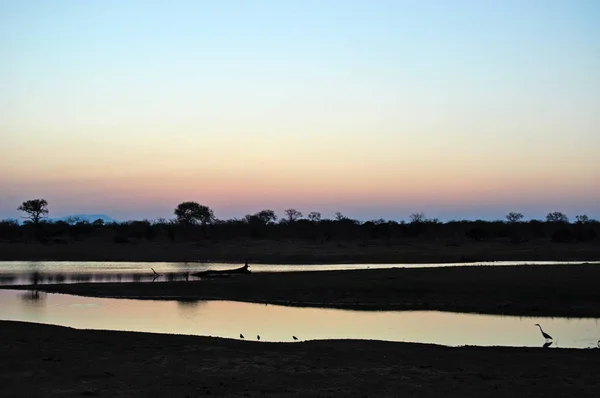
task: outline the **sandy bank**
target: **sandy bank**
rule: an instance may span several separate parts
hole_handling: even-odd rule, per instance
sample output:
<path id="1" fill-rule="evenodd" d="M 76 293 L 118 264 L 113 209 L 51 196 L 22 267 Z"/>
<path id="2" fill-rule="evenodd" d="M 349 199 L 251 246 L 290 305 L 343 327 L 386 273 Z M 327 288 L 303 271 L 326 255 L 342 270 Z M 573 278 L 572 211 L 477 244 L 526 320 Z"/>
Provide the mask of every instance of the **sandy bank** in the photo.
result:
<path id="1" fill-rule="evenodd" d="M 490 397 L 543 396 L 595 397 L 600 395 L 600 387 L 595 370 L 600 368 L 600 357 L 597 350 L 544 349 L 540 348 L 491 348 L 473 347 L 451 348 L 432 345 L 349 340 L 345 341 L 317 341 L 285 344 L 252 342 L 200 337 L 124 332 L 88 331 L 45 325 L 0 321 L 0 397 L 37 397 L 98 396 L 116 397 L 159 396 L 179 397 L 208 395 L 215 396 L 407 396 L 421 397 L 440 396 L 449 397 L 482 396 Z"/>

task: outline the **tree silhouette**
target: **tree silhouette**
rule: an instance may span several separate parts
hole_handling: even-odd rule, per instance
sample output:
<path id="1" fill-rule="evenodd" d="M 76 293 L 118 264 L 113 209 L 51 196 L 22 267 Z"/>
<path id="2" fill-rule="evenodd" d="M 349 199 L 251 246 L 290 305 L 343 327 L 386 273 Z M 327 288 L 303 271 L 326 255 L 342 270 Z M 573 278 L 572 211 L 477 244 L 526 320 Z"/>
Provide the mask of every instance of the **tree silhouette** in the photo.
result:
<path id="1" fill-rule="evenodd" d="M 547 222 L 558 223 L 569 223 L 568 218 L 564 213 L 560 212 L 550 212 L 546 217 Z"/>
<path id="2" fill-rule="evenodd" d="M 114 236 L 117 243 L 126 243 L 143 239 L 195 240 L 201 237 L 206 240 L 221 241 L 247 238 L 262 239 L 305 239 L 311 242 L 330 241 L 345 242 L 359 242 L 366 247 L 377 241 L 385 240 L 386 247 L 401 244 L 403 239 L 410 239 L 420 236 L 424 239 L 448 240 L 450 246 L 457 246 L 456 239 L 466 237 L 476 241 L 480 240 L 499 241 L 505 239 L 509 242 L 520 244 L 539 239 L 546 239 L 555 242 L 581 242 L 596 241 L 600 234 L 600 223 L 582 213 L 575 217 L 573 226 L 568 224 L 569 220 L 565 214 L 552 211 L 543 221 L 537 220 L 522 221 L 522 213 L 509 212 L 504 220 L 491 221 L 475 220 L 457 220 L 442 222 L 436 219 L 425 218 L 425 214 L 419 212 L 411 215 L 409 220 L 397 222 L 392 220 L 376 219 L 365 222 L 349 218 L 338 212 L 330 219 L 323 219 L 320 212 L 310 212 L 303 218 L 298 210 L 290 208 L 282 216 L 285 221 L 277 224 L 278 217 L 273 210 L 266 209 L 239 219 L 215 220 L 212 210 L 195 202 L 183 202 L 175 208 L 175 216 L 172 220 L 160 219 L 152 221 L 104 222 L 100 219 L 91 223 L 82 218 L 72 217 L 65 221 L 45 222 L 48 212 L 47 202 L 41 198 L 24 202 L 18 209 L 27 215 L 28 221 L 22 225 L 12 220 L 0 220 L 0 240 L 12 242 L 27 242 L 33 235 L 38 241 L 66 243 L 65 236 L 80 240 L 98 236 Z"/>
<path id="3" fill-rule="evenodd" d="M 321 213 L 319 212 L 310 212 L 307 217 L 308 217 L 309 220 L 313 222 L 317 222 L 321 221 Z"/>
<path id="4" fill-rule="evenodd" d="M 23 212 L 27 214 L 25 217 L 33 222 L 33 224 L 39 224 L 40 220 L 46 217 L 49 213 L 48 207 L 48 202 L 44 199 L 33 199 L 24 202 L 16 209 Z"/>
<path id="5" fill-rule="evenodd" d="M 284 211 L 287 217 L 287 222 L 294 222 L 301 218 L 304 215 L 299 211 L 298 210 L 291 208 L 293 209 L 288 209 Z"/>
<path id="6" fill-rule="evenodd" d="M 418 223 L 422 223 L 426 221 L 426 217 L 424 213 L 422 212 L 418 213 L 414 213 L 410 215 L 410 223 L 416 224 Z"/>
<path id="7" fill-rule="evenodd" d="M 212 210 L 207 206 L 201 205 L 196 202 L 190 201 L 186 201 L 188 202 L 183 202 L 178 205 L 175 210 L 174 213 L 177 218 L 177 221 L 183 224 L 190 225 L 198 224 L 199 223 L 203 225 L 210 224 L 214 219 L 214 214 Z"/>
<path id="8" fill-rule="evenodd" d="M 342 221 L 347 219 L 349 218 L 345 216 L 340 212 L 336 212 L 335 215 L 335 220 L 338 221 Z"/>
<path id="9" fill-rule="evenodd" d="M 508 222 L 511 223 L 515 223 L 520 222 L 523 218 L 524 217 L 522 213 L 514 212 L 510 212 L 505 216 Z"/>
<path id="10" fill-rule="evenodd" d="M 273 210 L 266 209 L 256 213 L 252 215 L 245 215 L 245 219 L 248 223 L 265 225 L 269 223 L 277 220 L 278 218 Z"/>

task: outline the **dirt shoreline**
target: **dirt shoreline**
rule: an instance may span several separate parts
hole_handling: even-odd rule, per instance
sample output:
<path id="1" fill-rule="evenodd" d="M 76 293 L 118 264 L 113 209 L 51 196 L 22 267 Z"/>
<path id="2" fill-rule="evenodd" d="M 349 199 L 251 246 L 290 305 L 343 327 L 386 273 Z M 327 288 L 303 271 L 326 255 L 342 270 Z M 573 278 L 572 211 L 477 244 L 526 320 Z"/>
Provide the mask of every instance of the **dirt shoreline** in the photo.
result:
<path id="1" fill-rule="evenodd" d="M 512 244 L 505 240 L 494 240 L 478 242 L 468 241 L 455 242 L 433 239 L 404 239 L 396 241 L 357 241 L 323 242 L 276 240 L 237 240 L 217 242 L 207 241 L 186 242 L 144 241 L 122 244 L 100 241 L 75 241 L 61 244 L 55 243 L 14 243 L 0 242 L 0 261 L 133 261 L 156 262 L 194 262 L 201 261 L 239 263 L 247 259 L 253 262 L 268 264 L 317 264 L 372 263 L 428 263 L 488 261 L 591 261 L 600 259 L 600 246 L 596 242 L 555 244 L 541 239 L 519 244 Z"/>
<path id="2" fill-rule="evenodd" d="M 517 396 L 600 397 L 600 384 L 593 369 L 600 369 L 600 357 L 596 349 L 580 350 L 564 349 L 486 347 L 463 347 L 455 348 L 423 344 L 354 340 L 315 341 L 293 343 L 267 343 L 192 336 L 123 332 L 80 330 L 56 326 L 0 320 L 0 396 L 7 398 L 18 397 L 40 397 L 49 398 L 71 396 L 140 397 L 157 396 L 181 397 L 210 395 L 215 396 L 367 396 L 462 397 L 466 396 L 511 397 Z"/>
<path id="3" fill-rule="evenodd" d="M 535 265 L 510 267 L 504 266 L 369 269 L 365 270 L 295 272 L 285 273 L 259 273 L 196 281 L 145 283 L 90 283 L 43 285 L 36 287 L 40 291 L 100 297 L 149 299 L 210 300 L 230 300 L 287 305 L 372 310 L 430 310 L 532 316 L 600 317 L 600 290 L 596 287 L 600 276 L 600 265 Z M 4 286 L 9 289 L 29 289 L 29 287 Z"/>
<path id="4" fill-rule="evenodd" d="M 600 397 L 600 386 L 594 369 L 600 369 L 599 349 L 581 349 L 509 347 L 447 347 L 428 344 L 387 342 L 368 340 L 326 340 L 289 343 L 270 343 L 194 336 L 86 330 L 22 322 L 0 321 L 0 397 L 34 397 L 95 396 L 128 397 L 166 396 L 175 397 L 204 396 L 367 396 L 462 397 L 466 396 L 511 397 L 517 396 Z M 359 309 L 428 309 L 540 316 L 600 316 L 599 265 L 546 265 L 507 267 L 404 268 L 284 273 L 260 273 L 188 282 L 134 283 L 92 283 L 37 286 L 37 290 L 102 297 L 136 297 L 151 300 L 176 298 L 183 300 L 225 299 L 304 306 L 312 305 Z"/>

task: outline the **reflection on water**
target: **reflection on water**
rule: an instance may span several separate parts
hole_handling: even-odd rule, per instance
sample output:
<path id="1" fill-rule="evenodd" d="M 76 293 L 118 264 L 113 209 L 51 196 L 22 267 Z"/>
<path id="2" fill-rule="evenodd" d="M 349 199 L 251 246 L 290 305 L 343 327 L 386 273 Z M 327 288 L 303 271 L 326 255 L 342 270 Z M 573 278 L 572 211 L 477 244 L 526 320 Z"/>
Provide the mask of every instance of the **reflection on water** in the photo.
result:
<path id="1" fill-rule="evenodd" d="M 26 285 L 31 284 L 36 285 L 40 284 L 87 283 L 116 282 L 150 282 L 173 281 L 187 281 L 191 279 L 197 279 L 199 278 L 190 277 L 188 273 L 180 273 L 172 272 L 158 275 L 151 273 L 133 272 L 135 273 L 116 273 L 92 272 L 82 273 L 78 272 L 56 273 L 47 272 L 43 273 L 37 272 L 30 273 L 14 274 L 8 276 L 0 277 L 0 285 L 10 286 L 11 285 Z"/>
<path id="2" fill-rule="evenodd" d="M 596 347 L 600 334 L 600 319 L 586 318 L 540 318 L 451 313 L 432 311 L 389 311 L 375 312 L 311 308 L 299 308 L 227 301 L 157 301 L 91 298 L 57 294 L 43 295 L 36 308 L 21 304 L 25 299 L 21 291 L 0 290 L 0 319 L 37 322 L 61 325 L 84 329 L 124 330 L 214 336 L 238 339 L 241 333 L 247 337 L 261 335 L 261 341 L 293 342 L 295 335 L 299 341 L 315 339 L 368 339 L 431 343 L 453 346 L 464 345 L 592 348 Z M 542 323 L 545 330 L 551 332 L 554 339 L 551 344 L 546 344 L 535 323 Z"/>
<path id="3" fill-rule="evenodd" d="M 243 264 L 187 262 L 180 263 L 170 262 L 151 263 L 147 262 L 86 262 L 68 261 L 64 262 L 36 261 L 6 261 L 0 263 L 0 285 L 63 283 L 116 282 L 154 282 L 188 280 L 196 279 L 191 273 L 212 270 L 222 270 L 236 268 Z M 385 269 L 403 267 L 422 268 L 462 266 L 513 266 L 527 264 L 565 264 L 579 264 L 583 262 L 542 262 L 508 261 L 504 262 L 448 263 L 438 264 L 331 264 L 307 265 L 250 264 L 251 272 L 291 272 L 314 271 L 368 269 Z M 596 261 L 589 264 L 600 264 Z"/>
<path id="4" fill-rule="evenodd" d="M 45 305 L 44 301 L 47 297 L 47 293 L 41 292 L 37 290 L 29 290 L 31 291 L 26 291 L 20 294 L 22 301 L 27 305 L 33 307 L 41 308 Z"/>

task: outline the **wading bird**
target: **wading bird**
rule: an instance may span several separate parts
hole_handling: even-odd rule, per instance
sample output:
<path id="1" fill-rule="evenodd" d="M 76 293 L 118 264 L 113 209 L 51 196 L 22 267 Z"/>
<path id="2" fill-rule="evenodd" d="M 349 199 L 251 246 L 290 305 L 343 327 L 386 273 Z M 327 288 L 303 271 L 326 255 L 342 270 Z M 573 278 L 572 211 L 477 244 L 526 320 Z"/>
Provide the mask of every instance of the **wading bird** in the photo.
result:
<path id="1" fill-rule="evenodd" d="M 244 335 L 242 334 L 240 334 L 240 338 L 243 339 L 244 339 Z"/>
<path id="2" fill-rule="evenodd" d="M 552 336 L 551 336 L 543 331 L 542 327 L 538 324 L 536 324 L 534 325 L 539 327 L 542 334 L 544 338 L 548 340 L 552 340 L 553 339 Z"/>

